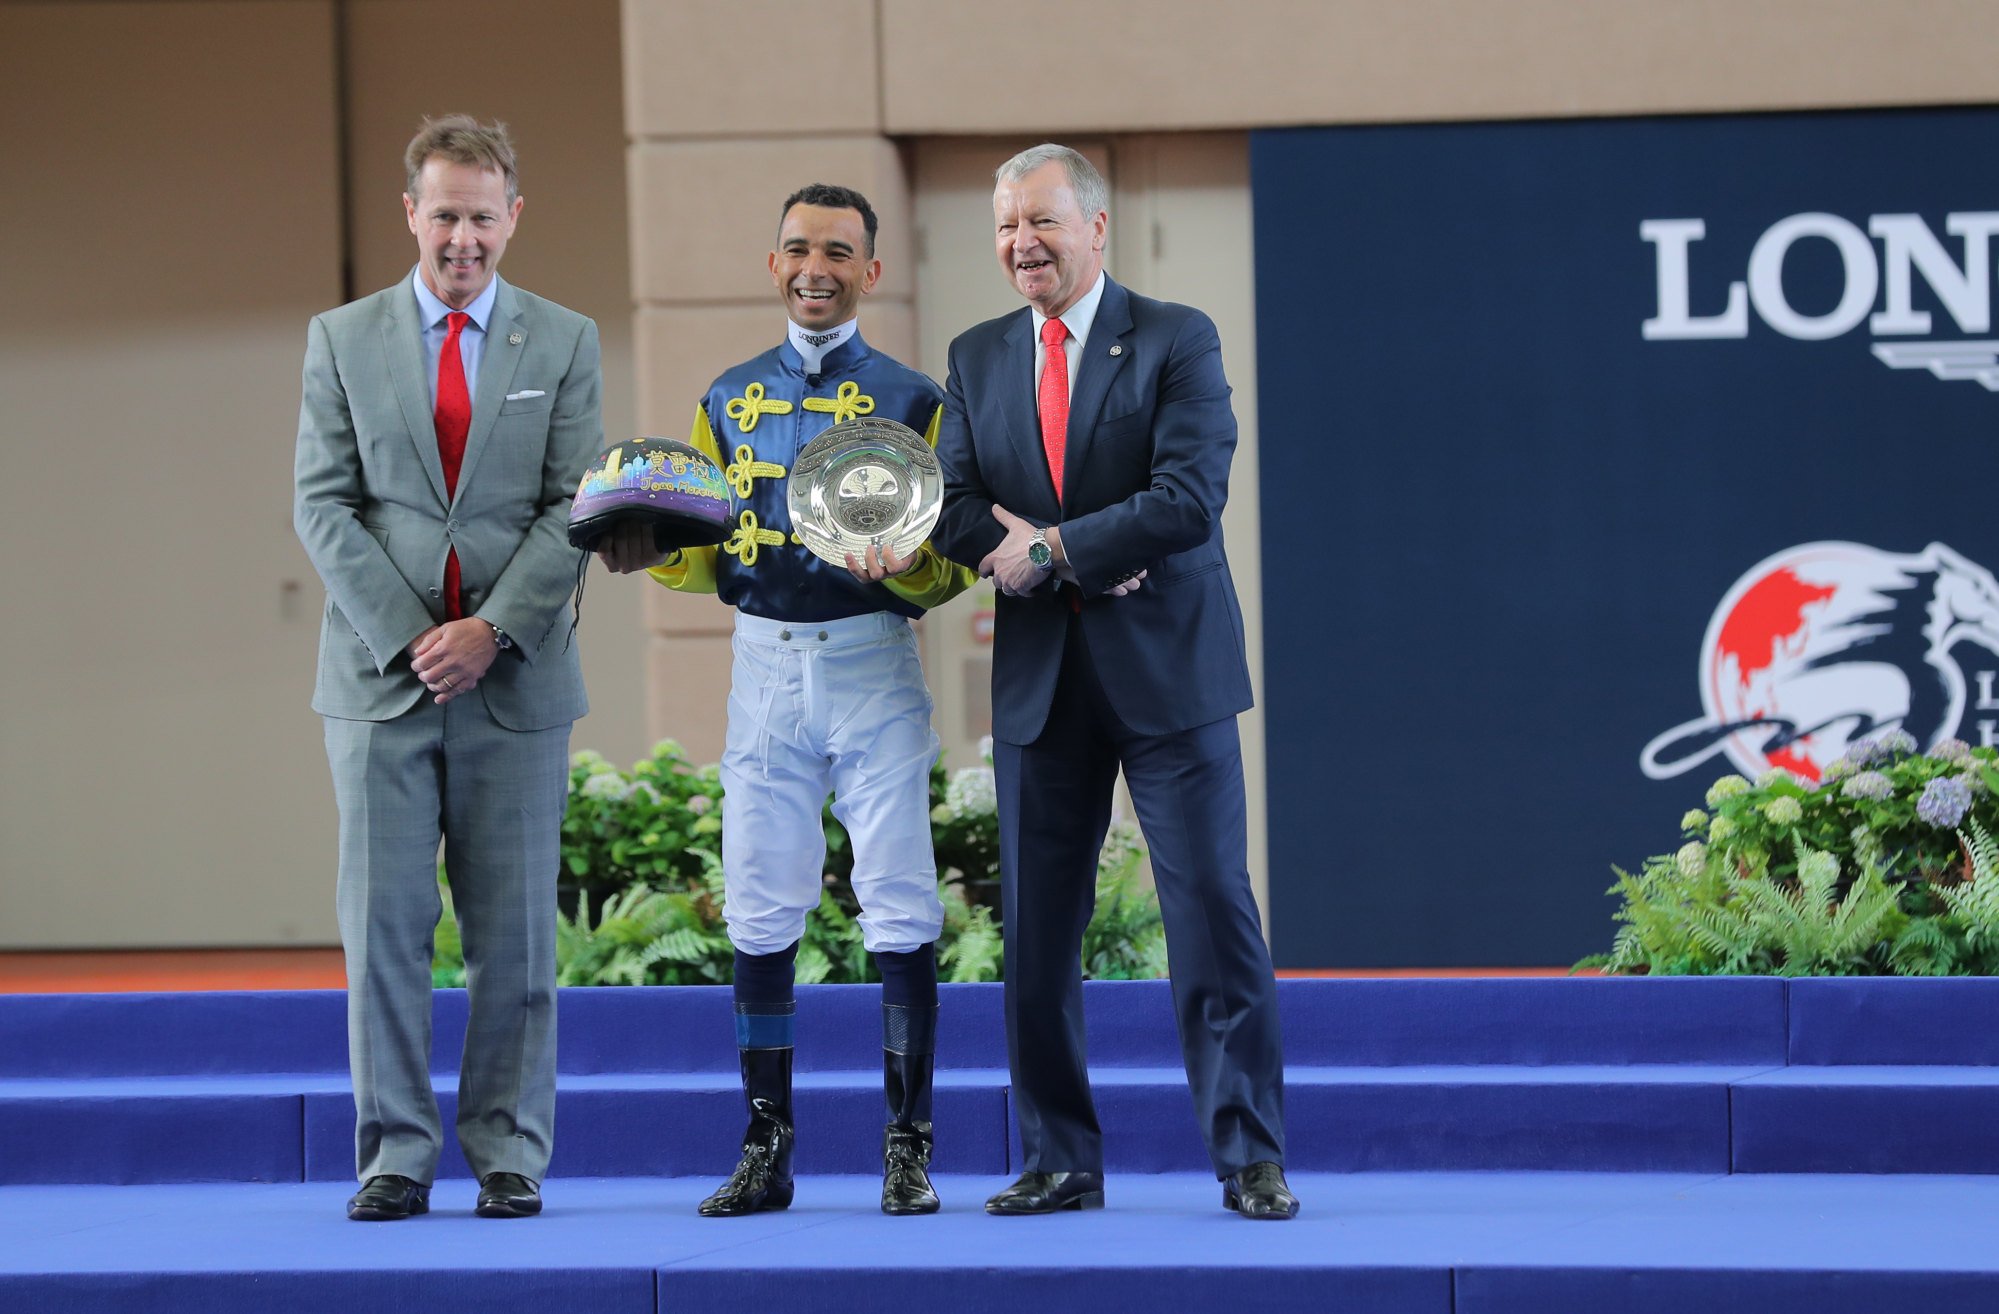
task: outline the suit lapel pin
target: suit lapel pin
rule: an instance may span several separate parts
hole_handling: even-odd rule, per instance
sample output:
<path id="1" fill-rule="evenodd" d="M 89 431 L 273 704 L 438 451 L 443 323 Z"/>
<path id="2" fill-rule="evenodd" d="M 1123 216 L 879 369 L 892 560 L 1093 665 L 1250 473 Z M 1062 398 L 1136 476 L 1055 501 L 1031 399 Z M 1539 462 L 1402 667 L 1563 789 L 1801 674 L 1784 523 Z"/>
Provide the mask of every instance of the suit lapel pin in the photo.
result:
<path id="1" fill-rule="evenodd" d="M 510 334 L 507 340 L 509 345 L 518 347 L 525 341 L 525 335 L 520 332 L 515 332 Z"/>
<path id="2" fill-rule="evenodd" d="M 1121 344 L 1113 344 L 1109 349 L 1109 355 L 1113 357 L 1121 356 L 1123 350 Z"/>

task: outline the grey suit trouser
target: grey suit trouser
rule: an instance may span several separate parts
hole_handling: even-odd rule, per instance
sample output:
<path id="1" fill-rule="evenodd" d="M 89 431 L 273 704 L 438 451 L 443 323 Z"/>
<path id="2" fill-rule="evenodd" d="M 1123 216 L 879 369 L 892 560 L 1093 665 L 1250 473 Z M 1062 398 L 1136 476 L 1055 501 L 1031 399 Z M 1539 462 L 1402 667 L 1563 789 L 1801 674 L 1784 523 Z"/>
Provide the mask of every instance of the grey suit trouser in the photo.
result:
<path id="1" fill-rule="evenodd" d="M 433 931 L 442 907 L 436 877 L 440 841 L 465 953 L 470 1014 L 459 1076 L 456 1129 L 465 1157 L 477 1177 L 504 1170 L 542 1181 L 551 1152 L 555 1094 L 555 889 L 560 859 L 560 827 L 567 799 L 569 725 L 527 733 L 498 726 L 477 692 L 439 707 L 427 693 L 409 713 L 381 722 L 323 718 L 340 817 L 338 911 L 347 972 L 350 1064 L 357 1111 L 358 1178 L 394 1173 L 427 1184 L 433 1180 L 441 1147 L 441 1119 L 430 1077 Z"/>

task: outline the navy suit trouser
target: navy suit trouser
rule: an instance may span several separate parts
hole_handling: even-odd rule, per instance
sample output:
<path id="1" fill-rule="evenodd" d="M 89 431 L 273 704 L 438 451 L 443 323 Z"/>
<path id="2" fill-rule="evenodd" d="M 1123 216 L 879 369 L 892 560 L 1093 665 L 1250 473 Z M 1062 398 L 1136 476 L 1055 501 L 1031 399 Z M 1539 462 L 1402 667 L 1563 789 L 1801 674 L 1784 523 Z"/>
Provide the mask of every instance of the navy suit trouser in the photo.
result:
<path id="1" fill-rule="evenodd" d="M 1177 1027 L 1197 1118 L 1218 1178 L 1261 1160 L 1283 1161 L 1281 1044 L 1274 977 L 1246 867 L 1246 808 L 1239 739 L 1234 717 L 1162 736 L 1135 733 L 1114 714 L 1089 653 L 1080 616 L 1072 614 L 1048 722 L 1033 744 L 993 746 L 1000 822 L 1006 968 L 1005 1009 L 1012 1087 L 1026 1171 L 1102 1171 L 1102 1138 L 1086 1071 L 1080 950 L 1092 912 L 1097 858 L 1109 825 L 1117 773 L 1122 766 L 1150 855 L 1164 922 Z"/>

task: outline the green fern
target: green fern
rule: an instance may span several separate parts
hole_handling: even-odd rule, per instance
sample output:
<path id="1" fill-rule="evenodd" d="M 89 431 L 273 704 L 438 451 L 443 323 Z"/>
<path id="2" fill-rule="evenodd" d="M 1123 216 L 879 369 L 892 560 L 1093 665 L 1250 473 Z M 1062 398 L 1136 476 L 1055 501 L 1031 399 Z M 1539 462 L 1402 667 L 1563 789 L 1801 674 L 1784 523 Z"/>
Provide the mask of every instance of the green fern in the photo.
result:
<path id="1" fill-rule="evenodd" d="M 1607 893 L 1623 896 L 1624 903 L 1612 917 L 1623 924 L 1616 934 L 1606 973 L 1701 974 L 1719 972 L 1738 947 L 1738 938 L 1723 920 L 1701 926 L 1693 911 L 1717 908 L 1726 900 L 1728 881 L 1722 860 L 1711 855 L 1691 870 L 1683 870 L 1672 855 L 1651 858 L 1636 875 L 1613 866 L 1618 881 Z"/>
<path id="2" fill-rule="evenodd" d="M 1970 836 L 1959 833 L 1967 855 L 1968 876 L 1965 882 L 1952 886 L 1939 886 L 1936 891 L 1948 907 L 1951 921 L 1960 929 L 1966 948 L 1986 963 L 1999 963 L 1999 843 L 1978 821 L 1972 821 Z"/>
<path id="3" fill-rule="evenodd" d="M 1931 916 L 1912 917 L 1889 948 L 1889 964 L 1897 974 L 1916 976 L 1947 976 L 1960 971 L 1962 936 L 1942 918 Z"/>
<path id="4" fill-rule="evenodd" d="M 1886 882 L 1878 865 L 1865 865 L 1842 900 L 1835 896 L 1841 869 L 1832 855 L 1799 845 L 1798 879 L 1794 885 L 1764 880 L 1740 881 L 1736 889 L 1750 928 L 1776 959 L 1770 970 L 1781 976 L 1866 972 L 1868 955 L 1880 942 L 1892 942 L 1905 923 L 1897 890 Z"/>
<path id="5" fill-rule="evenodd" d="M 460 932 L 450 891 L 440 863 L 438 878 L 441 907 L 440 916 L 433 933 L 433 956 L 432 979 L 434 988 L 462 988 L 465 984 L 465 970 Z"/>
<path id="6" fill-rule="evenodd" d="M 1166 975 L 1167 961 L 1162 915 L 1155 895 L 1138 884 L 1137 875 L 1144 852 L 1134 843 L 1114 836 L 1100 858 L 1095 887 L 1095 911 L 1083 937 L 1082 960 L 1085 977 L 1101 980 L 1154 979 Z"/>
<path id="7" fill-rule="evenodd" d="M 987 906 L 970 904 L 961 885 L 952 880 L 939 887 L 944 908 L 945 930 L 939 941 L 938 958 L 940 978 L 952 982 L 988 982 L 1001 980 L 1003 960 L 1003 933 Z"/>

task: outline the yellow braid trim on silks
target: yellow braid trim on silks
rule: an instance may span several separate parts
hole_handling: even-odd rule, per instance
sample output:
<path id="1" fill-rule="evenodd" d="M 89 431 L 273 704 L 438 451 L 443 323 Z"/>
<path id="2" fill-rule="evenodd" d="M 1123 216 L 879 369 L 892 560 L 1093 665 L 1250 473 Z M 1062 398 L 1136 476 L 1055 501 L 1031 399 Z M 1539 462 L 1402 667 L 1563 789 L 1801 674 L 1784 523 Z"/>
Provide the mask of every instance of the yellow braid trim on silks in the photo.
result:
<path id="1" fill-rule="evenodd" d="M 833 399 L 807 398 L 801 403 L 806 410 L 816 412 L 828 412 L 832 414 L 834 423 L 843 423 L 871 413 L 875 410 L 874 398 L 860 393 L 858 382 L 850 380 L 840 385 Z"/>
<path id="2" fill-rule="evenodd" d="M 735 461 L 725 469 L 725 478 L 738 497 L 749 498 L 757 478 L 782 478 L 787 472 L 784 466 L 774 463 L 756 460 L 753 449 L 749 443 L 738 445 L 734 453 Z"/>
<path id="3" fill-rule="evenodd" d="M 753 567 L 758 559 L 761 545 L 782 545 L 787 540 L 782 532 L 760 528 L 758 518 L 754 511 L 745 510 L 740 515 L 738 528 L 722 546 L 722 550 L 737 557 L 745 567 Z"/>
<path id="4" fill-rule="evenodd" d="M 779 399 L 767 399 L 765 384 L 753 381 L 747 386 L 744 397 L 731 399 L 725 406 L 725 415 L 738 423 L 741 432 L 748 433 L 754 429 L 763 414 L 778 415 L 790 413 L 794 407 L 790 402 Z"/>

